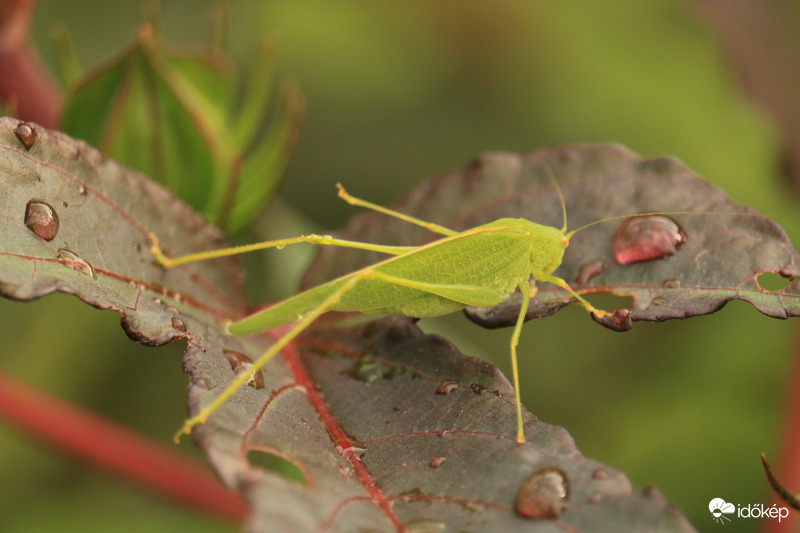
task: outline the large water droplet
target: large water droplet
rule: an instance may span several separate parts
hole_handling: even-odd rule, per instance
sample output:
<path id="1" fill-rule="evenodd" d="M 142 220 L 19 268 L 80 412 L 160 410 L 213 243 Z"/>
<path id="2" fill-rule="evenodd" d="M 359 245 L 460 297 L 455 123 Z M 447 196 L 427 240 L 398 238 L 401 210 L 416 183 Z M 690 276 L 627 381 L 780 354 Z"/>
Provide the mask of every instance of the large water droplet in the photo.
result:
<path id="1" fill-rule="evenodd" d="M 25 225 L 38 236 L 47 241 L 53 240 L 56 236 L 59 229 L 59 218 L 54 208 L 45 202 L 40 200 L 32 200 L 27 203 L 24 219 Z"/>
<path id="2" fill-rule="evenodd" d="M 553 467 L 543 467 L 530 475 L 523 483 L 518 492 L 515 508 L 518 514 L 524 517 L 539 518 L 556 518 L 567 508 L 566 500 L 569 495 L 569 484 L 565 473 L 560 469 Z"/>
<path id="3" fill-rule="evenodd" d="M 35 142 L 37 138 L 36 132 L 31 125 L 25 122 L 20 122 L 14 130 L 15 134 L 25 147 L 27 151 L 32 147 Z"/>
<path id="4" fill-rule="evenodd" d="M 674 220 L 662 215 L 651 215 L 631 218 L 622 223 L 614 235 L 612 246 L 615 261 L 620 264 L 628 264 L 666 257 L 675 253 L 686 240 L 686 235 Z"/>
<path id="5" fill-rule="evenodd" d="M 247 370 L 252 367 L 252 360 L 244 354 L 230 350 L 224 350 L 225 357 L 227 357 L 233 371 L 238 374 Z M 265 386 L 263 375 L 260 369 L 250 379 L 247 384 L 252 387 L 258 389 L 263 389 Z"/>
<path id="6" fill-rule="evenodd" d="M 86 261 L 73 252 L 65 248 L 61 248 L 57 250 L 59 258 L 65 261 L 63 264 L 69 268 L 83 273 L 93 278 L 95 277 L 95 273 L 93 267 Z"/>

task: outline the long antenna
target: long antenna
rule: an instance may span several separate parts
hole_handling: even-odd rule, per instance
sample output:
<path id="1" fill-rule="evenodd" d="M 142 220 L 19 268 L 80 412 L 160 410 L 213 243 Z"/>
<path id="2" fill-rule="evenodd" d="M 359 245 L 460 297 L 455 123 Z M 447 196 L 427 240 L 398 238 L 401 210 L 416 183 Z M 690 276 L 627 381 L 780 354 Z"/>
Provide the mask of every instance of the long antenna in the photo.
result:
<path id="1" fill-rule="evenodd" d="M 658 211 L 654 212 L 648 212 L 614 216 L 594 221 L 569 232 L 565 235 L 569 238 L 577 232 L 592 226 L 602 223 L 615 220 L 643 217 L 647 216 L 670 215 L 716 215 L 739 216 L 748 216 L 772 218 L 772 216 L 759 213 L 724 212 L 680 211 Z"/>
<path id="2" fill-rule="evenodd" d="M 566 233 L 567 225 L 567 216 L 564 197 L 561 189 L 557 179 L 554 174 L 548 162 L 546 160 L 543 162 L 543 166 L 548 177 L 555 187 L 559 198 L 562 210 L 563 218 L 563 226 L 561 230 L 562 233 Z"/>
<path id="3" fill-rule="evenodd" d="M 602 219 L 589 223 L 567 233 L 567 215 L 564 197 L 558 181 L 549 163 L 545 160 L 542 164 L 548 177 L 554 186 L 558 195 L 562 209 L 563 221 L 562 233 L 569 239 L 577 232 L 592 226 L 609 221 L 649 216 L 668 215 L 716 215 L 739 216 L 761 216 L 767 218 L 774 218 L 770 215 L 766 215 L 759 213 L 723 212 L 674 211 L 663 211 L 639 213 L 615 216 Z"/>

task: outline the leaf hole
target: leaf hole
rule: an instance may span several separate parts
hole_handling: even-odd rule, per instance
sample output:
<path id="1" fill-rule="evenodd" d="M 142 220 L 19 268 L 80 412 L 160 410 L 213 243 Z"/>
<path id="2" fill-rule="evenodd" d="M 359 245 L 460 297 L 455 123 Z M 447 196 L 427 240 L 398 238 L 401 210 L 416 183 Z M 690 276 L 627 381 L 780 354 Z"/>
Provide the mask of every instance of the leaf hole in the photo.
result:
<path id="1" fill-rule="evenodd" d="M 619 309 L 630 309 L 633 304 L 633 297 L 626 295 L 618 295 L 610 293 L 599 293 L 595 294 L 586 294 L 581 295 L 594 306 L 599 309 L 611 312 L 613 312 Z"/>
<path id="2" fill-rule="evenodd" d="M 247 459 L 251 466 L 263 469 L 280 475 L 290 480 L 299 482 L 307 486 L 308 482 L 303 470 L 290 460 L 268 451 L 252 449 L 248 451 Z"/>
<path id="3" fill-rule="evenodd" d="M 781 291 L 796 280 L 790 276 L 783 276 L 778 273 L 772 272 L 764 272 L 757 277 L 757 283 L 762 290 L 773 291 Z"/>

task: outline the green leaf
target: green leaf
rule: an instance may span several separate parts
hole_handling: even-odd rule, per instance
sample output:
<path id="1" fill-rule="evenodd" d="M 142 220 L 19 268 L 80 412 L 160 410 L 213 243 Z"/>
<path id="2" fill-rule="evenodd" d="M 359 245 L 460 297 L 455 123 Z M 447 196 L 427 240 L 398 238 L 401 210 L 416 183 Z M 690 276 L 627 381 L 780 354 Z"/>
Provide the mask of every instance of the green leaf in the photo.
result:
<path id="1" fill-rule="evenodd" d="M 218 98 L 226 91 L 223 85 L 228 77 L 228 66 L 209 57 L 185 57 L 167 61 L 148 26 L 142 26 L 133 44 L 111 63 L 91 72 L 69 91 L 63 108 L 62 125 L 66 131 L 89 142 L 111 156 L 167 185 L 180 197 L 208 216 L 211 200 L 218 191 L 215 176 L 218 167 L 225 167 L 224 150 L 217 133 L 224 117 Z"/>
<path id="2" fill-rule="evenodd" d="M 245 492 L 253 510 L 249 531 L 328 529 L 332 531 L 462 530 L 479 531 L 550 531 L 554 528 L 601 531 L 692 531 L 686 519 L 651 488 L 633 492 L 625 475 L 582 456 L 566 431 L 525 414 L 527 444 L 516 444 L 514 394 L 505 378 L 491 365 L 460 354 L 446 339 L 422 334 L 409 319 L 394 317 L 352 324 L 338 315 L 306 335 L 269 364 L 254 383 L 240 391 L 192 435 L 205 448 L 222 481 Z M 156 231 L 168 252 L 184 253 L 223 245 L 219 233 L 158 185 L 104 157 L 84 143 L 13 119 L 0 119 L 0 211 L 0 293 L 24 301 L 56 291 L 73 293 L 97 308 L 117 310 L 130 337 L 155 346 L 182 337 L 189 341 L 183 367 L 193 377 L 188 400 L 193 414 L 264 350 L 280 331 L 249 339 L 226 336 L 219 321 L 244 314 L 236 261 L 232 259 L 199 263 L 165 271 L 154 265 L 148 249 L 147 232 Z M 260 455 L 275 455 L 296 464 L 304 479 L 290 479 L 258 467 Z M 58 216 L 58 228 L 45 209 L 25 223 L 25 213 L 31 200 L 48 205 Z"/>
<path id="3" fill-rule="evenodd" d="M 56 22 L 50 33 L 50 37 L 53 43 L 56 54 L 56 59 L 61 81 L 64 86 L 68 86 L 74 83 L 80 76 L 83 70 L 81 66 L 70 35 L 66 25 L 62 22 Z"/>
<path id="4" fill-rule="evenodd" d="M 236 191 L 236 195 L 229 221 L 225 224 L 233 234 L 244 228 L 261 207 L 270 197 L 279 183 L 279 179 L 289 162 L 289 157 L 292 152 L 298 136 L 298 123 L 305 112 L 305 100 L 295 84 L 286 84 L 283 89 L 283 97 L 276 116 L 271 122 L 261 141 L 251 152 L 247 153 L 241 168 L 240 184 Z"/>
<path id="5" fill-rule="evenodd" d="M 231 232 L 240 231 L 257 216 L 271 196 L 288 161 L 304 110 L 303 99 L 296 87 L 284 92 L 279 110 L 266 128 L 262 127 L 268 106 L 274 46 L 261 45 L 236 121 L 232 117 L 237 97 L 231 60 L 214 48 L 187 51 L 167 48 L 150 26 L 145 24 L 139 30 L 133 43 L 113 60 L 91 71 L 68 89 L 63 110 L 62 127 L 72 135 L 84 139 L 119 161 L 145 173 L 168 187 L 211 221 Z"/>

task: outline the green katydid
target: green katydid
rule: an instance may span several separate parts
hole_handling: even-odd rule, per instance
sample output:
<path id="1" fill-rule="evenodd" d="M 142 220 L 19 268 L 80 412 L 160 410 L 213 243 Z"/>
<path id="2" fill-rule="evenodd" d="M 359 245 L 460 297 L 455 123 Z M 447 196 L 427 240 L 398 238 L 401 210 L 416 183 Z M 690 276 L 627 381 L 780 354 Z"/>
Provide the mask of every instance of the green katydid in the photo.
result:
<path id="1" fill-rule="evenodd" d="M 625 215 L 596 221 L 568 233 L 564 200 L 557 182 L 548 168 L 548 173 L 556 188 L 561 204 L 564 223 L 562 229 L 538 224 L 521 218 L 503 218 L 474 228 L 459 232 L 353 197 L 338 183 L 339 197 L 352 205 L 367 208 L 425 228 L 445 237 L 422 246 L 388 246 L 338 239 L 328 235 L 308 235 L 168 258 L 163 253 L 155 236 L 150 234 L 152 253 L 163 268 L 170 268 L 187 263 L 269 248 L 282 248 L 286 245 L 303 242 L 352 248 L 381 252 L 392 256 L 385 260 L 312 288 L 230 324 L 227 331 L 233 335 L 252 335 L 291 323 L 296 324 L 279 339 L 246 371 L 239 374 L 226 389 L 196 415 L 186 421 L 174 438 L 190 433 L 192 427 L 201 424 L 269 361 L 322 314 L 328 311 L 359 311 L 365 313 L 392 313 L 419 318 L 444 315 L 471 306 L 489 307 L 502 303 L 518 289 L 525 294 L 511 338 L 510 348 L 517 409 L 517 442 L 524 443 L 522 411 L 516 350 L 530 300 L 536 293 L 535 281 L 552 283 L 567 291 L 589 312 L 600 318 L 611 316 L 609 312 L 597 309 L 571 288 L 565 280 L 552 275 L 561 263 L 564 252 L 575 233 L 589 226 L 610 220 L 658 214 L 678 214 L 678 212 Z"/>

